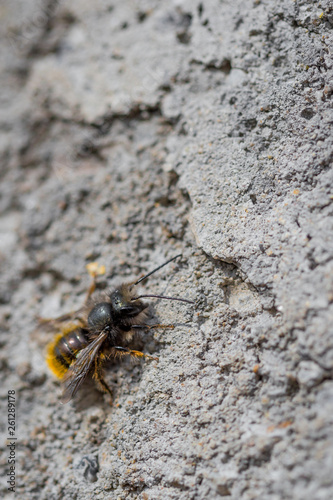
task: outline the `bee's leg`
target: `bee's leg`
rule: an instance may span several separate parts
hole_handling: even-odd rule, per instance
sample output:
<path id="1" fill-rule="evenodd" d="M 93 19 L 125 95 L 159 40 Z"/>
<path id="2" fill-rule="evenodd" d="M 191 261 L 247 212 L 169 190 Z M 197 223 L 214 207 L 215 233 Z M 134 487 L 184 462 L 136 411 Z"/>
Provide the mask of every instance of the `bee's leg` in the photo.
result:
<path id="1" fill-rule="evenodd" d="M 158 358 L 148 355 L 140 351 L 134 350 L 128 348 L 117 346 L 113 346 L 113 349 L 119 351 L 119 354 L 128 355 L 139 358 L 140 357 L 145 357 L 145 358 L 158 361 Z"/>
<path id="2" fill-rule="evenodd" d="M 86 294 L 85 301 L 85 305 L 88 302 L 91 296 L 95 290 L 96 288 L 96 272 L 91 271 L 90 272 L 88 268 L 89 275 L 91 276 L 91 282 L 88 290 Z"/>
<path id="3" fill-rule="evenodd" d="M 92 279 L 91 283 L 87 292 L 85 300 L 85 304 L 86 304 L 95 290 L 96 288 L 96 279 L 98 275 L 101 275 L 105 273 L 105 266 L 101 266 L 96 262 L 92 262 L 86 266 L 86 268 L 88 272 Z"/>
<path id="4" fill-rule="evenodd" d="M 106 392 L 110 395 L 111 399 L 111 403 L 112 401 L 112 392 L 111 390 L 103 378 L 101 373 L 101 369 L 104 358 L 105 360 L 104 356 L 100 356 L 95 358 L 95 367 L 93 377 L 97 384 L 99 388 L 102 392 Z"/>

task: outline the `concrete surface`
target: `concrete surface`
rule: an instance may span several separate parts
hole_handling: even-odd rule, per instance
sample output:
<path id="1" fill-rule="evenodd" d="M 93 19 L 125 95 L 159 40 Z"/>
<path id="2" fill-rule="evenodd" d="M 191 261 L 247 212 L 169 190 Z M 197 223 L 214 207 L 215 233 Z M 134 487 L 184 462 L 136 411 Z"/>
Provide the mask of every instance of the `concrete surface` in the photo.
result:
<path id="1" fill-rule="evenodd" d="M 16 390 L 17 430 L 16 497 L 22 499 L 201 499 L 205 498 L 330 500 L 333 496 L 333 237 L 332 184 L 333 9 L 331 1 L 160 1 L 4 0 L 1 6 L 1 139 L 0 258 L 1 370 L 2 498 L 13 498 L 4 480 L 8 465 L 7 393 Z M 114 393 L 113 407 L 89 380 L 71 404 L 59 404 L 59 384 L 47 371 L 43 354 L 51 333 L 36 330 L 36 316 L 56 316 L 81 306 L 89 283 L 85 265 L 93 260 L 105 265 L 108 273 L 99 279 L 99 289 L 142 275 L 179 252 L 183 259 L 157 272 L 141 289 L 195 300 L 195 305 L 152 300 L 158 320 L 177 325 L 174 330 L 160 330 L 142 336 L 142 349 L 159 357 L 159 362 L 118 362 L 105 372 Z"/>

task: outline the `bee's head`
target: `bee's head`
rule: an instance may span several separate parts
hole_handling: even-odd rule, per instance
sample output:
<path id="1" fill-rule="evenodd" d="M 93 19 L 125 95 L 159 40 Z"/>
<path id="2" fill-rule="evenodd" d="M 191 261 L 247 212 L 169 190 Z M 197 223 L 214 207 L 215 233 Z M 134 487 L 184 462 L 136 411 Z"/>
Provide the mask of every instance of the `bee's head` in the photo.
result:
<path id="1" fill-rule="evenodd" d="M 135 299 L 134 296 L 135 289 L 134 285 L 130 284 L 131 285 L 123 285 L 119 288 L 114 291 L 109 295 L 112 309 L 115 315 L 122 318 L 132 318 L 137 316 L 142 311 L 148 307 L 140 300 Z"/>

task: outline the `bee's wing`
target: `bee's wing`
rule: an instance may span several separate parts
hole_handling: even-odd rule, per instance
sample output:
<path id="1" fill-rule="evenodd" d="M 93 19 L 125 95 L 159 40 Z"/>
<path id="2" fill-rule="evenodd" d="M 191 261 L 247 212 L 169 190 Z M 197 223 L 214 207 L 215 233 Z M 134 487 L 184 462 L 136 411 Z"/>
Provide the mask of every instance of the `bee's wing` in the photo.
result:
<path id="1" fill-rule="evenodd" d="M 37 328 L 52 332 L 53 331 L 57 331 L 74 329 L 81 326 L 81 327 L 85 326 L 85 322 L 83 318 L 84 307 L 77 310 L 67 313 L 55 318 L 48 318 L 36 317 L 38 324 Z"/>
<path id="2" fill-rule="evenodd" d="M 84 380 L 102 344 L 108 336 L 108 331 L 102 331 L 99 336 L 84 349 L 79 354 L 75 362 L 70 367 L 63 379 L 64 385 L 61 401 L 64 404 L 71 400 Z"/>

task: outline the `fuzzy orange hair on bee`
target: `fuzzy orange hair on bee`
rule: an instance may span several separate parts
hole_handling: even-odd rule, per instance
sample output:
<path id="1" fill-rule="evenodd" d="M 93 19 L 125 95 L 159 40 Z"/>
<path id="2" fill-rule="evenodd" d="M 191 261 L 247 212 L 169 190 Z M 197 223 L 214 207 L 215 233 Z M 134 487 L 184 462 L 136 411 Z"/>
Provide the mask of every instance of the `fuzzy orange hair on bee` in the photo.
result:
<path id="1" fill-rule="evenodd" d="M 143 357 L 147 359 L 159 359 L 130 348 L 131 343 L 136 333 L 141 330 L 156 328 L 174 328 L 174 325 L 147 325 L 149 304 L 142 301 L 143 298 L 156 298 L 172 300 L 193 304 L 193 302 L 187 299 L 148 294 L 137 296 L 137 285 L 160 269 L 181 256 L 177 255 L 156 268 L 133 283 L 125 283 L 114 289 L 101 294 L 95 299 L 90 298 L 96 287 L 95 280 L 100 268 L 95 267 L 89 271 L 93 278 L 93 282 L 89 289 L 84 307 L 74 313 L 51 320 L 44 320 L 43 323 L 47 323 L 59 330 L 53 341 L 48 344 L 46 362 L 52 373 L 62 381 L 63 389 L 61 403 L 66 403 L 73 398 L 88 374 L 92 374 L 100 390 L 108 393 L 112 398 L 112 392 L 103 377 L 103 365 L 106 360 L 114 358 L 118 356 L 127 355 L 138 358 Z"/>

